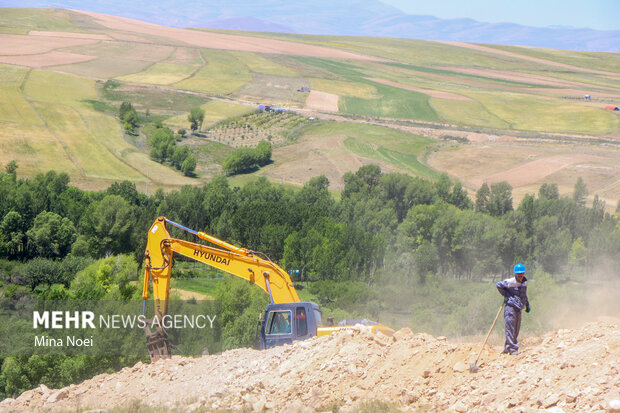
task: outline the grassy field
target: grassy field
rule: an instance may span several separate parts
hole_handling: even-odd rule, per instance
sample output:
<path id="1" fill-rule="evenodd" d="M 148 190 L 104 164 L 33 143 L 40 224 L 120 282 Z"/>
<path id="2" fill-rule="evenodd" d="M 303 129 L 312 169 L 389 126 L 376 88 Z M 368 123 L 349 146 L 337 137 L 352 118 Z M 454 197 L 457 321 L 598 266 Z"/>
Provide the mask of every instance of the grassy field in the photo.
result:
<path id="1" fill-rule="evenodd" d="M 429 98 L 427 95 L 390 86 L 374 83 L 377 91 L 383 97 L 376 99 L 365 99 L 350 97 L 344 97 L 339 100 L 339 108 L 341 112 L 362 115 L 423 120 L 428 121 L 439 121 L 440 119 L 429 103 Z"/>
<path id="2" fill-rule="evenodd" d="M 237 90 L 247 83 L 251 80 L 251 76 L 250 72 L 240 59 L 236 56 L 226 51 L 203 49 L 202 54 L 203 58 L 207 64 L 197 72 L 191 78 L 175 83 L 175 86 L 184 89 L 221 95 L 229 94 Z"/>
<path id="3" fill-rule="evenodd" d="M 50 72 L 38 70 L 32 70 L 24 87 L 24 94 L 33 101 L 45 103 L 58 103 L 66 105 L 76 106 L 83 105 L 80 102 L 85 99 L 97 99 L 97 94 L 95 84 L 92 80 Z"/>
<path id="4" fill-rule="evenodd" d="M 330 136 L 345 135 L 344 146 L 349 150 L 357 155 L 387 164 L 399 170 L 403 170 L 415 175 L 433 179 L 438 177 L 438 173 L 433 169 L 419 162 L 418 157 L 424 154 L 426 148 L 435 143 L 433 140 L 392 129 L 378 126 L 355 123 L 335 123 L 331 122 L 305 128 L 304 136 L 320 135 L 325 140 L 330 140 Z"/>
<path id="5" fill-rule="evenodd" d="M 525 62 L 516 58 L 512 58 L 505 56 L 499 56 L 491 52 L 466 49 L 452 45 L 413 39 L 381 38 L 346 36 L 321 36 L 294 34 L 238 31 L 233 33 L 264 38 L 276 39 L 335 48 L 351 52 L 384 58 L 404 63 L 418 65 L 444 65 L 494 67 L 500 69 L 514 70 L 519 68 L 541 66 L 532 62 Z M 218 32 L 218 30 L 204 29 L 208 31 Z"/>
<path id="6" fill-rule="evenodd" d="M 455 71 L 407 64 L 393 63 L 386 63 L 385 65 L 417 72 L 430 74 L 447 76 L 458 79 L 482 82 L 487 83 L 492 86 L 504 86 L 526 88 L 541 88 L 552 87 L 534 83 L 514 81 L 486 76 L 462 73 Z"/>
<path id="7" fill-rule="evenodd" d="M 100 94 L 103 100 L 111 101 L 120 106 L 121 102 L 126 101 L 131 103 L 136 107 L 144 110 L 148 109 L 154 112 L 162 112 L 173 116 L 178 113 L 183 112 L 189 112 L 192 107 L 197 106 L 201 106 L 210 100 L 206 97 L 174 90 L 165 90 L 145 85 L 125 85 L 116 81 L 108 81 L 100 86 Z"/>
<path id="8" fill-rule="evenodd" d="M 201 129 L 205 130 L 214 124 L 227 118 L 239 116 L 256 109 L 255 107 L 235 103 L 216 100 L 212 100 L 204 104 L 195 106 L 200 106 L 205 111 L 205 115 Z M 187 113 L 186 113 L 168 118 L 165 122 L 166 125 L 174 129 L 184 128 L 189 131 L 189 123 L 187 120 Z M 187 112 L 192 108 L 186 108 Z"/>
<path id="9" fill-rule="evenodd" d="M 112 41 L 108 42 L 101 42 L 93 45 L 72 47 L 65 50 L 75 53 L 98 57 L 97 59 L 82 63 L 55 66 L 55 70 L 87 78 L 108 79 L 140 72 L 157 62 L 165 60 L 173 53 L 174 48 L 170 46 L 135 42 Z"/>
<path id="10" fill-rule="evenodd" d="M 299 77 L 299 72 L 293 68 L 280 64 L 268 57 L 257 53 L 243 52 L 231 52 L 230 54 L 235 57 L 246 66 L 249 71 L 255 73 L 268 75 L 272 75 L 288 77 Z"/>
<path id="11" fill-rule="evenodd" d="M 375 99 L 380 97 L 376 87 L 368 83 L 364 83 L 340 80 L 327 79 L 321 78 L 310 78 L 310 88 L 346 97 L 354 97 L 364 99 Z"/>
<path id="12" fill-rule="evenodd" d="M 32 71 L 26 81 L 24 87 L 24 95 L 33 102 L 33 106 L 45 125 L 44 134 L 28 134 L 29 124 L 16 124 L 13 131 L 14 141 L 19 139 L 20 131 L 24 136 L 20 145 L 14 145 L 17 163 L 25 166 L 24 172 L 35 166 L 23 158 L 34 155 L 28 151 L 32 150 L 43 159 L 35 162 L 37 166 L 36 173 L 52 169 L 66 172 L 76 178 L 102 182 L 110 182 L 114 180 L 128 180 L 136 182 L 144 182 L 148 170 L 150 179 L 163 185 L 178 185 L 191 183 L 191 180 L 149 160 L 147 156 L 125 141 L 117 120 L 107 114 L 95 111 L 85 100 L 98 98 L 95 82 L 91 80 L 44 71 Z M 26 153 L 19 156 L 19 150 Z"/>
<path id="13" fill-rule="evenodd" d="M 26 100 L 21 91 L 21 87 L 29 71 L 28 69 L 14 66 L 4 65 L 0 65 L 0 122 L 3 124 L 7 122 L 15 123 L 33 126 L 42 126 L 43 122 L 30 103 Z"/>
<path id="14" fill-rule="evenodd" d="M 156 63 L 145 70 L 145 71 L 129 75 L 117 77 L 117 79 L 126 82 L 131 82 L 152 84 L 161 85 L 168 85 L 179 82 L 191 76 L 197 69 L 194 67 L 186 65 L 170 63 Z"/>
<path id="15" fill-rule="evenodd" d="M 557 49 L 548 49 L 532 47 L 508 46 L 504 45 L 486 45 L 484 46 L 519 54 L 526 56 L 533 57 L 590 69 L 605 71 L 618 74 L 620 71 L 620 55 L 612 53 L 583 52 Z"/>
<path id="16" fill-rule="evenodd" d="M 173 278 L 171 284 L 171 289 L 178 289 L 198 293 L 212 298 L 218 285 L 221 281 L 221 279 L 213 278 L 201 278 L 181 279 Z"/>
<path id="17" fill-rule="evenodd" d="M 357 97 L 343 96 L 339 101 L 339 108 L 340 112 L 362 115 L 398 118 L 415 119 L 430 121 L 439 121 L 439 118 L 430 105 L 428 96 L 424 94 L 377 83 L 364 79 L 368 75 L 362 72 L 362 68 L 352 64 L 323 59 L 309 58 L 296 58 L 304 63 L 318 66 L 330 71 L 334 75 L 339 77 L 344 81 L 350 81 L 374 88 L 379 97 L 370 99 Z"/>
<path id="18" fill-rule="evenodd" d="M 463 101 L 455 102 L 454 100 L 433 98 L 429 102 L 443 122 L 454 124 L 476 126 L 488 128 L 502 129 L 506 129 L 510 127 L 508 123 L 496 115 L 489 112 L 481 102 L 475 101 Z"/>
<path id="19" fill-rule="evenodd" d="M 306 99 L 307 94 L 296 91 L 308 83 L 304 78 L 296 77 L 290 77 L 253 73 L 252 80 L 237 91 L 236 95 L 276 106 L 302 106 Z"/>
<path id="20" fill-rule="evenodd" d="M 0 12 L 0 33 L 25 34 L 31 30 L 63 31 L 74 32 L 83 32 L 85 28 L 96 27 L 90 18 L 66 10 L 54 9 L 39 9 L 35 11 L 31 9 L 15 8 L 3 8 Z"/>
<path id="21" fill-rule="evenodd" d="M 618 117 L 612 113 L 584 104 L 577 104 L 556 99 L 547 99 L 528 95 L 503 92 L 499 93 L 486 93 L 470 92 L 466 94 L 482 104 L 488 112 L 505 121 L 511 129 L 537 131 L 573 133 L 599 135 L 608 134 L 618 129 Z"/>

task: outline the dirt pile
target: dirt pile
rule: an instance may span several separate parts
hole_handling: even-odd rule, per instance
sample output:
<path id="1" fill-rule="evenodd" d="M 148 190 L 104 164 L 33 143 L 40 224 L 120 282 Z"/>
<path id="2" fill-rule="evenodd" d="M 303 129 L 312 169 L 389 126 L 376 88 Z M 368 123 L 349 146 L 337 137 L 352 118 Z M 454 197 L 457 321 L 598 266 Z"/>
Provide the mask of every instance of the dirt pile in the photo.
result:
<path id="1" fill-rule="evenodd" d="M 354 408 L 362 401 L 385 400 L 406 411 L 427 408 L 431 411 L 530 411 L 540 409 L 557 412 L 611 411 L 620 406 L 620 329 L 618 319 L 588 324 L 576 330 L 560 330 L 529 341 L 518 356 L 502 355 L 488 346 L 481 355 L 478 373 L 470 373 L 468 364 L 475 359 L 480 344 L 452 343 L 445 338 L 413 333 L 404 328 L 391 337 L 372 334 L 360 328 L 264 351 L 240 349 L 194 359 L 178 357 L 148 365 L 140 363 L 114 374 L 102 374 L 80 384 L 53 391 L 43 386 L 24 393 L 16 399 L 8 399 L 0 403 L 0 411 L 103 409 L 128 405 L 137 400 L 146 405 L 185 411 L 221 409 L 264 411 L 313 411 L 335 407 Z"/>

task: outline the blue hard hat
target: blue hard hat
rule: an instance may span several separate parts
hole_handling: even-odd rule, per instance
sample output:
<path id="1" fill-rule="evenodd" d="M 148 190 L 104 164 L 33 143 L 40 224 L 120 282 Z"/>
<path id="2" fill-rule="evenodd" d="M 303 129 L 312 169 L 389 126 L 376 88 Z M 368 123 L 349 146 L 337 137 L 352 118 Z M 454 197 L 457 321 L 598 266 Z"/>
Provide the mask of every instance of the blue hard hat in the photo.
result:
<path id="1" fill-rule="evenodd" d="M 524 265 L 522 264 L 516 264 L 514 268 L 514 273 L 517 274 L 521 274 L 526 272 L 526 269 Z"/>

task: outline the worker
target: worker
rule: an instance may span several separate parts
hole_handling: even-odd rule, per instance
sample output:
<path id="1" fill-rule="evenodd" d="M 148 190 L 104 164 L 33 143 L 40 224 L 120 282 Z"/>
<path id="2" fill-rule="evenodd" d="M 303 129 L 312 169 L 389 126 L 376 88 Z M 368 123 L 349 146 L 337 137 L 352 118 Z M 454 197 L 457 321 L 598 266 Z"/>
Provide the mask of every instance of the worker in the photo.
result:
<path id="1" fill-rule="evenodd" d="M 276 334 L 289 334 L 291 331 L 291 327 L 289 317 L 289 313 L 285 311 L 286 312 L 278 312 L 276 315 L 275 326 L 274 330 Z"/>
<path id="2" fill-rule="evenodd" d="M 517 339 L 519 334 L 521 322 L 521 311 L 525 308 L 526 313 L 530 313 L 530 307 L 527 295 L 527 280 L 525 276 L 526 269 L 523 264 L 517 264 L 514 268 L 515 277 L 499 282 L 496 285 L 500 293 L 504 298 L 504 305 L 505 331 L 506 339 L 504 349 L 502 353 L 506 354 L 517 355 L 519 347 Z"/>

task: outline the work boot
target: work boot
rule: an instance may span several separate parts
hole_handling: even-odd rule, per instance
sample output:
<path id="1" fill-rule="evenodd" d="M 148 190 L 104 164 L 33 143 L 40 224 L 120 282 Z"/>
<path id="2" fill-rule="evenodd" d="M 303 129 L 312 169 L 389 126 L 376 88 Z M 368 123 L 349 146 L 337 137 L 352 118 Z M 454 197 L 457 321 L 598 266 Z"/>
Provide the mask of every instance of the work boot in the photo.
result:
<path id="1" fill-rule="evenodd" d="M 510 352 L 510 355 L 519 355 L 519 352 L 517 351 L 512 351 L 514 352 Z"/>

